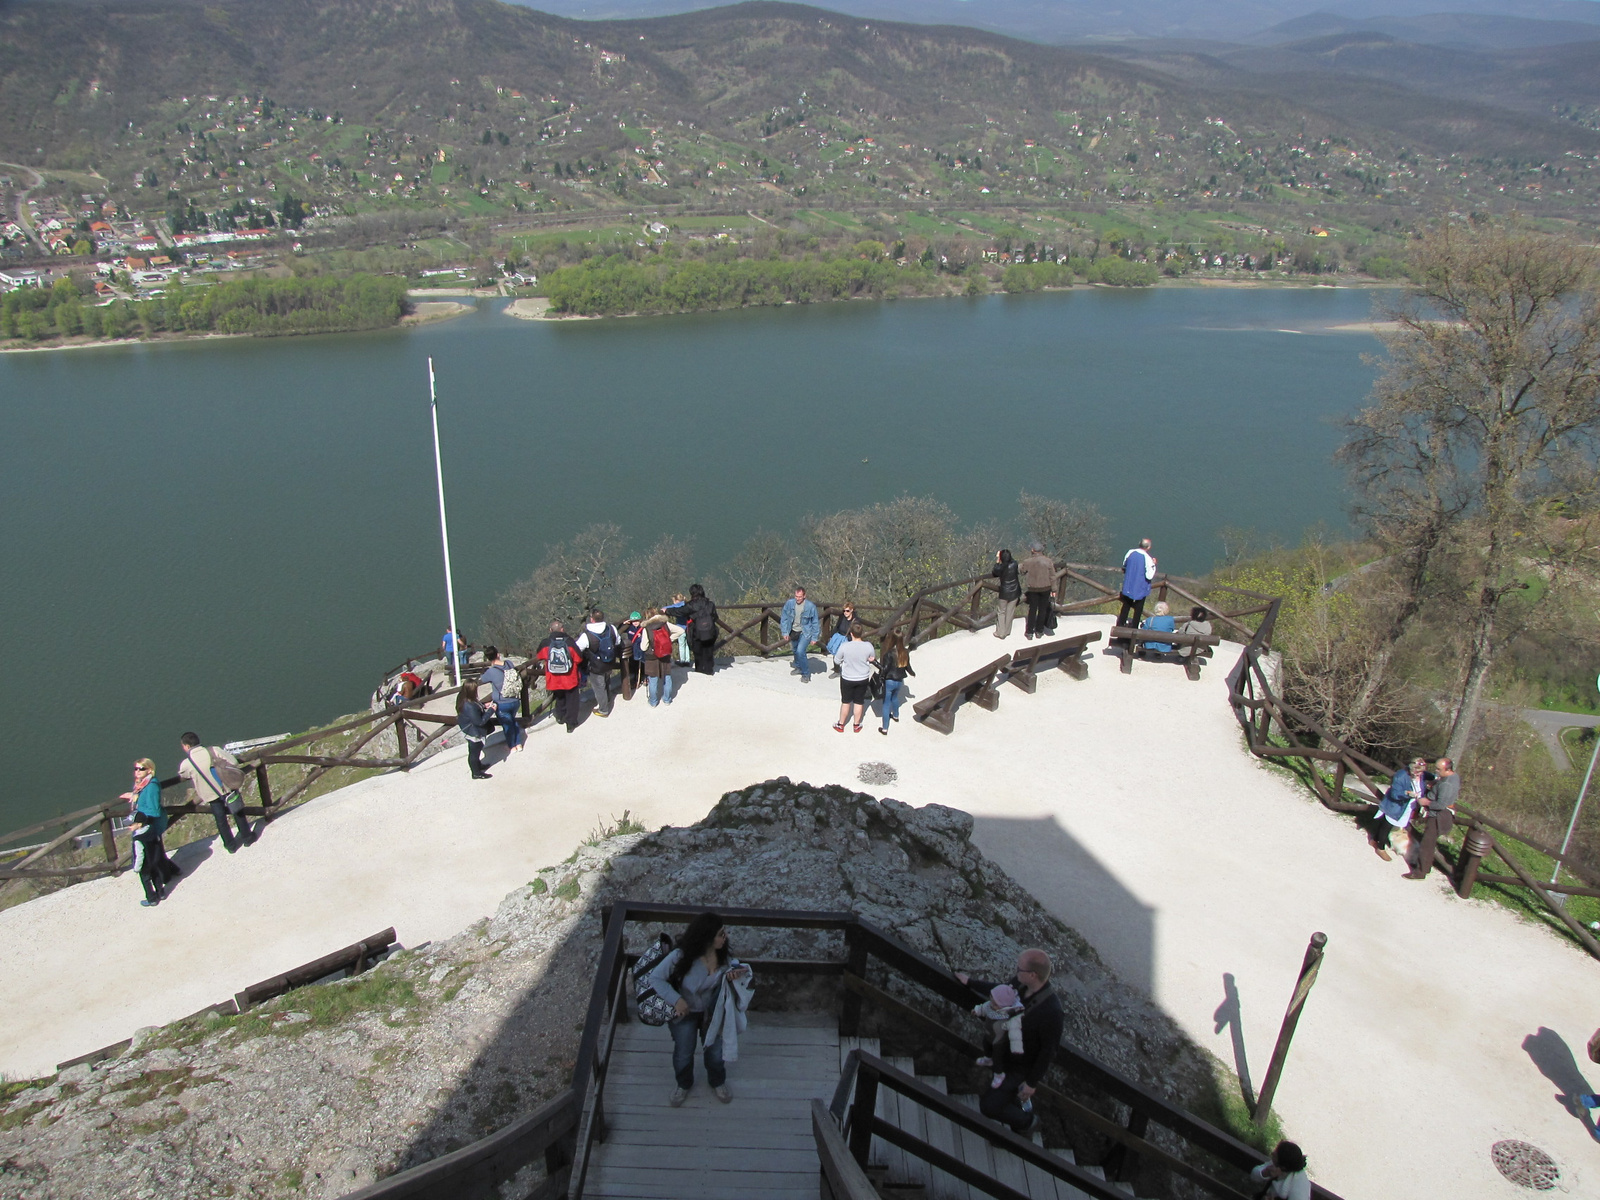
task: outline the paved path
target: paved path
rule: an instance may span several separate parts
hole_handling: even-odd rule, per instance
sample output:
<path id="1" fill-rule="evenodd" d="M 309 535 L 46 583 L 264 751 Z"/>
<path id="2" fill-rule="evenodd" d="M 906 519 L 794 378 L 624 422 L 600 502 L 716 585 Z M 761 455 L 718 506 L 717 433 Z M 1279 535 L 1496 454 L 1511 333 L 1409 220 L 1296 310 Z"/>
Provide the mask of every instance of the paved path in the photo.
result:
<path id="1" fill-rule="evenodd" d="M 1587 763 L 1573 764 L 1571 756 L 1561 741 L 1560 734 L 1563 729 L 1575 727 L 1600 727 L 1600 716 L 1551 710 L 1527 708 L 1521 711 L 1522 719 L 1534 729 L 1546 746 L 1558 768 L 1565 770 L 1576 766 L 1582 769 Z"/>
<path id="2" fill-rule="evenodd" d="M 1490 1144 L 1511 1137 L 1538 1144 L 1561 1162 L 1569 1195 L 1600 1195 L 1600 1145 L 1553 1099 L 1559 1089 L 1600 1090 L 1600 1069 L 1575 1064 L 1600 1017 L 1600 963 L 1486 902 L 1459 902 L 1441 881 L 1404 882 L 1401 863 L 1380 863 L 1346 819 L 1325 812 L 1283 775 L 1247 756 L 1226 703 L 1223 670 L 1235 652 L 1225 645 L 1198 685 L 1173 666 L 1143 664 L 1121 677 L 1112 658 L 1095 657 L 1086 683 L 1049 672 L 1033 697 L 1007 687 L 994 714 L 965 705 L 949 738 L 903 720 L 889 736 L 832 732 L 838 692 L 823 676 L 803 687 L 782 661 L 738 664 L 712 678 L 692 677 L 671 708 L 649 710 L 641 697 L 570 735 L 547 725 L 490 782 L 472 783 L 456 750 L 405 774 L 368 780 L 318 800 L 274 823 L 259 844 L 232 857 L 213 852 L 158 910 L 140 910 L 134 877 L 88 882 L 0 914 L 0 1070 L 23 1075 L 220 1000 L 246 985 L 393 924 L 406 945 L 455 933 L 574 846 L 594 825 L 627 808 L 650 826 L 698 820 L 722 792 L 775 776 L 855 786 L 860 764 L 879 759 L 899 770 L 896 784 L 867 790 L 918 804 L 942 802 L 976 814 L 975 840 L 1134 983 L 1148 990 L 1197 1042 L 1232 1063 L 1236 1028 L 1259 1080 L 1310 932 L 1329 933 L 1328 959 L 1302 1020 L 1277 1103 L 1290 1129 L 1308 1144 L 1317 1177 L 1350 1200 L 1523 1196 L 1490 1167 Z M 915 655 L 922 695 L 988 661 L 1000 647 L 988 634 L 945 637 Z M 1067 620 L 1062 631 L 1108 625 L 1104 617 Z M 1230 993 L 1242 1015 L 1225 1024 Z"/>

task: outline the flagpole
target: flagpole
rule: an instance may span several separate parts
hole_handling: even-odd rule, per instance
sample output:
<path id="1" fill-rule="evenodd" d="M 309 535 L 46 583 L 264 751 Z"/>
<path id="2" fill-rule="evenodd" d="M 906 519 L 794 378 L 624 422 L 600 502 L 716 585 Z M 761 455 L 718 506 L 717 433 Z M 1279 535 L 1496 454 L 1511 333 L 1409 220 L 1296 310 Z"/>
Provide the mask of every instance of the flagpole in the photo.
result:
<path id="1" fill-rule="evenodd" d="M 461 681 L 460 646 L 460 632 L 456 621 L 451 568 L 437 411 L 437 402 L 433 362 L 430 355 L 428 362 L 432 424 L 441 531 L 447 599 L 449 628 L 451 637 L 453 683 L 459 685 Z"/>

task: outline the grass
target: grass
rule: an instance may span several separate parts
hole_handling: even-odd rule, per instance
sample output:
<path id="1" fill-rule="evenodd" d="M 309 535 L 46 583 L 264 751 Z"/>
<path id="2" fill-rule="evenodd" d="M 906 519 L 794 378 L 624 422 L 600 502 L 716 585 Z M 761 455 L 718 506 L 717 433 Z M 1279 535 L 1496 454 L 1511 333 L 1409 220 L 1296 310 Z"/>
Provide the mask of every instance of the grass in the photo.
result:
<path id="1" fill-rule="evenodd" d="M 596 847 L 602 842 L 617 836 L 648 832 L 646 826 L 631 817 L 631 811 L 625 809 L 621 817 L 613 816 L 609 825 L 602 821 L 585 837 L 583 844 Z"/>

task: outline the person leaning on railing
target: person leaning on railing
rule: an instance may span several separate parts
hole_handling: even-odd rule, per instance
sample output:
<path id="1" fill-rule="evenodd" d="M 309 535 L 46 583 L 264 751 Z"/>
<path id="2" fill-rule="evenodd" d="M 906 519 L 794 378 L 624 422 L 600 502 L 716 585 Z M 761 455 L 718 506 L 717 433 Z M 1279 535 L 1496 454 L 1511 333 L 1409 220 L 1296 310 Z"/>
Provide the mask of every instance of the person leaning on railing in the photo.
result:
<path id="1" fill-rule="evenodd" d="M 1424 830 L 1416 860 L 1403 878 L 1420 881 L 1427 877 L 1431 869 L 1439 840 L 1451 832 L 1462 779 L 1454 769 L 1452 760 L 1442 756 L 1436 762 L 1434 775 L 1422 799 L 1424 814 Z"/>
<path id="2" fill-rule="evenodd" d="M 1020 567 L 1009 549 L 1002 549 L 997 552 L 995 565 L 991 570 L 991 576 L 998 580 L 996 614 L 995 637 L 1003 640 L 1009 637 L 1017 605 L 1022 596 L 1020 577 Z"/>

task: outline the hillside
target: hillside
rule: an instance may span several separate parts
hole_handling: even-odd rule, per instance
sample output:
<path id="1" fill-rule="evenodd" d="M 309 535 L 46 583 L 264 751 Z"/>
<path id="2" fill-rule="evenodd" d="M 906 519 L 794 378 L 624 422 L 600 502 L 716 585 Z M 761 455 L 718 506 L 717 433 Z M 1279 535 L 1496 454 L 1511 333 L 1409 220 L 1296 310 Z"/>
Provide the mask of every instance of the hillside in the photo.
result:
<path id="1" fill-rule="evenodd" d="M 1426 103 L 1394 86 L 1350 98 L 1348 83 L 1307 78 L 1277 90 L 1196 81 L 1084 51 L 1037 45 L 966 29 L 876 24 L 789 4 L 749 4 L 641 22 L 575 22 L 487 0 L 282 0 L 269 6 L 163 0 L 80 3 L 56 0 L 0 9 L 0 159 L 104 175 L 111 198 L 131 211 L 167 212 L 182 224 L 233 204 L 232 220 L 249 221 L 292 194 L 329 213 L 405 210 L 580 212 L 677 203 L 736 210 L 779 203 L 828 206 L 1168 202 L 1187 207 L 1290 206 L 1300 222 L 1309 203 L 1401 204 L 1408 225 L 1424 209 L 1534 205 L 1545 215 L 1587 216 L 1596 200 L 1591 169 L 1600 134 L 1572 123 L 1452 101 Z"/>

